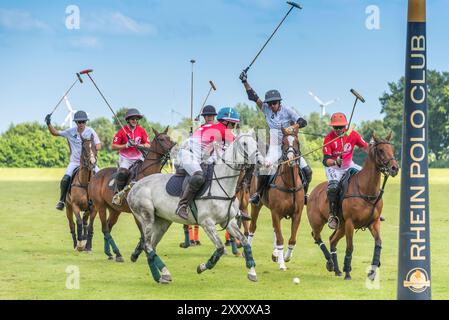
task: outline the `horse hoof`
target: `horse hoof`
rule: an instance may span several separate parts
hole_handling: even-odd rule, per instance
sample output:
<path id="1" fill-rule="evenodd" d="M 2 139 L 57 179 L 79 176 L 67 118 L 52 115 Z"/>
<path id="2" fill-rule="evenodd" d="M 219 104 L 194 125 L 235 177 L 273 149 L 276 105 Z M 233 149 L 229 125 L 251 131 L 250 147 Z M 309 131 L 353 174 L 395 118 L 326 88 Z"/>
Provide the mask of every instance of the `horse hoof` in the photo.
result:
<path id="1" fill-rule="evenodd" d="M 197 273 L 200 274 L 206 270 L 207 270 L 207 268 L 205 264 L 204 263 L 200 264 L 197 268 Z"/>
<path id="2" fill-rule="evenodd" d="M 124 258 L 121 256 L 117 256 L 115 259 L 115 261 L 119 263 L 123 263 L 124 262 Z"/>
<path id="3" fill-rule="evenodd" d="M 84 247 L 80 246 L 77 246 L 76 251 L 80 252 L 84 251 Z"/>
<path id="4" fill-rule="evenodd" d="M 277 262 L 278 261 L 278 257 L 272 254 L 272 260 L 273 262 Z"/>
<path id="5" fill-rule="evenodd" d="M 370 281 L 374 281 L 376 276 L 376 272 L 373 270 L 371 270 L 368 274 L 367 276 Z"/>
<path id="6" fill-rule="evenodd" d="M 162 275 L 160 280 L 161 284 L 163 280 L 164 284 L 167 284 L 171 282 L 172 280 L 171 275 L 167 274 L 168 275 Z"/>
<path id="7" fill-rule="evenodd" d="M 281 265 L 279 268 L 280 271 L 287 271 L 287 267 L 285 265 Z"/>
<path id="8" fill-rule="evenodd" d="M 84 252 L 87 254 L 92 254 L 92 249 L 84 249 Z"/>
<path id="9" fill-rule="evenodd" d="M 135 263 L 138 259 L 138 256 L 133 254 L 132 254 L 130 258 L 131 262 Z"/>
<path id="10" fill-rule="evenodd" d="M 159 281 L 160 284 L 166 285 L 170 283 L 170 281 L 166 279 L 162 276 Z"/>
<path id="11" fill-rule="evenodd" d="M 284 261 L 286 262 L 290 262 L 291 260 L 291 255 L 290 257 L 286 256 L 285 258 L 284 256 Z"/>
<path id="12" fill-rule="evenodd" d="M 238 252 L 236 252 L 232 254 L 236 257 L 240 257 L 243 255 L 241 253 L 237 251 Z"/>
<path id="13" fill-rule="evenodd" d="M 332 260 L 328 260 L 326 264 L 326 269 L 330 272 L 334 271 L 334 264 Z"/>
<path id="14" fill-rule="evenodd" d="M 108 256 L 108 259 L 109 261 L 114 260 L 113 256 Z"/>
<path id="15" fill-rule="evenodd" d="M 257 275 L 255 274 L 248 273 L 248 279 L 253 282 L 257 282 Z"/>
<path id="16" fill-rule="evenodd" d="M 335 272 L 335 276 L 340 277 L 342 276 L 342 272 L 338 270 L 336 271 Z"/>
<path id="17" fill-rule="evenodd" d="M 345 276 L 344 280 L 352 280 L 351 276 L 348 274 L 346 275 Z"/>

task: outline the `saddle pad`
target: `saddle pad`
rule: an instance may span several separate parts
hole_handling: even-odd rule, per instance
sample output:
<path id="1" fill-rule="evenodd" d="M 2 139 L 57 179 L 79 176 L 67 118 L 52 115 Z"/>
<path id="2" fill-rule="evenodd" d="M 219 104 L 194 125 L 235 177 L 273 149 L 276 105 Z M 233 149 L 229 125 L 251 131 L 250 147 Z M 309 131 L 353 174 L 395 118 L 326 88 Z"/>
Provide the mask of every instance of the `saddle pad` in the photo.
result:
<path id="1" fill-rule="evenodd" d="M 166 185 L 166 191 L 170 196 L 180 197 L 187 186 L 188 181 L 186 179 L 187 176 L 173 175 L 169 180 Z M 196 198 L 203 196 L 206 191 L 210 186 L 212 181 L 213 169 L 213 165 L 210 165 L 204 168 L 203 168 L 206 181 L 202 187 L 197 194 Z"/>

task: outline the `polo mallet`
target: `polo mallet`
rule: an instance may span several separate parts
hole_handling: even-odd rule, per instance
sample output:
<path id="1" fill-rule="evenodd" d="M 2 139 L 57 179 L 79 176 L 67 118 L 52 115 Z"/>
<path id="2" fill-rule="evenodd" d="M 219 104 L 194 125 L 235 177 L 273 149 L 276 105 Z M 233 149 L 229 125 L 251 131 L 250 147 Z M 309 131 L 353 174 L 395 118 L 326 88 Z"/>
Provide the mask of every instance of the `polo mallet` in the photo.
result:
<path id="1" fill-rule="evenodd" d="M 193 93 L 194 87 L 193 89 L 194 75 L 194 65 L 196 61 L 193 58 L 191 61 L 190 59 L 191 67 L 191 102 L 190 119 L 191 123 L 190 130 L 190 135 L 194 134 L 193 133 Z"/>
<path id="2" fill-rule="evenodd" d="M 120 125 L 122 129 L 125 133 L 128 139 L 131 140 L 124 127 L 122 123 L 112 108 L 103 94 L 93 79 L 90 74 L 90 73 L 94 71 L 92 69 L 89 69 L 79 72 L 80 75 L 87 75 L 94 85 L 97 90 L 100 94 L 103 99 L 116 119 Z"/>
<path id="3" fill-rule="evenodd" d="M 294 2 L 288 1 L 287 0 L 287 4 L 291 6 L 291 7 L 287 13 L 279 24 L 266 42 L 253 60 L 247 68 L 245 69 L 244 70 L 245 73 L 248 72 L 248 71 L 257 59 L 266 46 L 283 23 L 287 17 L 294 8 L 301 9 L 302 9 L 302 6 L 301 5 Z"/>
<path id="4" fill-rule="evenodd" d="M 217 90 L 216 87 L 212 81 L 209 81 L 210 85 L 211 86 L 207 95 L 202 105 L 200 112 L 195 119 L 195 121 L 199 121 L 199 119 L 202 113 L 206 103 L 213 89 L 215 91 Z"/>
<path id="5" fill-rule="evenodd" d="M 359 100 L 363 103 L 365 103 L 365 99 L 356 91 L 353 89 L 350 90 L 350 91 L 356 98 L 352 111 L 349 123 L 347 128 L 348 128 L 349 131 L 351 125 L 353 116 L 357 103 Z"/>
<path id="6" fill-rule="evenodd" d="M 65 93 L 54 108 L 50 114 L 51 115 L 53 114 L 62 102 L 64 99 L 69 93 L 72 89 L 77 83 L 79 81 L 82 85 L 83 81 L 79 73 L 76 73 L 77 79 L 75 81 Z"/>

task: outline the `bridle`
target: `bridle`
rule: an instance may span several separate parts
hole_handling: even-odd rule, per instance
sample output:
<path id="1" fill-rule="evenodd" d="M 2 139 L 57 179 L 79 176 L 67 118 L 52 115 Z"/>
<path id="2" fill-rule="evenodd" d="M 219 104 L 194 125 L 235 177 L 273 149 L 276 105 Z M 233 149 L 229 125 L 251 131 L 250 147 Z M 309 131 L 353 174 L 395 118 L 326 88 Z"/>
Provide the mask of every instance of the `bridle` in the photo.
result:
<path id="1" fill-rule="evenodd" d="M 378 142 L 375 142 L 373 145 L 375 160 L 376 164 L 376 168 L 383 174 L 386 176 L 390 176 L 389 166 L 390 162 L 397 159 L 394 156 L 388 159 L 382 159 L 381 155 L 379 152 L 378 146 L 384 144 L 391 145 L 391 143 L 387 141 L 382 141 Z"/>
<path id="2" fill-rule="evenodd" d="M 157 151 L 157 147 L 154 148 L 151 146 L 147 155 L 144 161 L 154 161 L 145 166 L 146 167 L 141 168 L 140 172 L 143 172 L 152 166 L 157 164 L 161 162 L 161 167 L 163 167 L 167 162 L 170 158 L 170 152 L 172 148 L 177 144 L 173 142 L 173 145 L 169 147 L 165 146 L 164 145 L 160 140 L 159 136 L 163 134 L 164 133 L 159 133 L 155 138 L 155 142 L 156 146 L 158 146 L 162 147 L 160 148 L 166 152 L 162 153 L 161 153 Z M 153 153 L 155 154 L 159 157 L 153 159 L 148 157 Z"/>

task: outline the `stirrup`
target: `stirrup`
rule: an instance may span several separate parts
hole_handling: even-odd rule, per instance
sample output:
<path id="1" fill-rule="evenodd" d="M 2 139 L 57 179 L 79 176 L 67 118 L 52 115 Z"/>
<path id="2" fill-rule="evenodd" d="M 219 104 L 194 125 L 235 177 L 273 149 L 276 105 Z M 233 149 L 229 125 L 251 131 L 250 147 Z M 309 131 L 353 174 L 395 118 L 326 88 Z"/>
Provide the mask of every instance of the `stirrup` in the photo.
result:
<path id="1" fill-rule="evenodd" d="M 59 201 L 56 206 L 55 208 L 58 210 L 62 211 L 64 209 L 65 205 L 66 204 L 62 201 Z"/>
<path id="2" fill-rule="evenodd" d="M 123 189 L 113 196 L 112 202 L 114 205 L 121 206 L 126 195 L 126 194 L 132 187 L 135 183 L 136 182 L 131 182 L 130 184 L 126 185 Z"/>
<path id="3" fill-rule="evenodd" d="M 178 206 L 178 208 L 176 210 L 175 214 L 179 216 L 181 218 L 185 220 L 188 220 L 188 213 L 187 208 L 188 210 L 187 206 L 188 207 L 187 205 L 180 205 L 182 206 Z M 183 212 L 181 215 L 181 209 L 184 208 L 185 208 L 185 215 Z"/>

